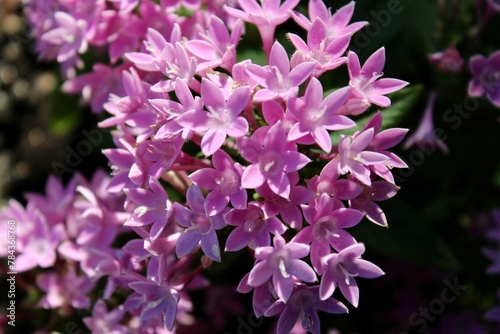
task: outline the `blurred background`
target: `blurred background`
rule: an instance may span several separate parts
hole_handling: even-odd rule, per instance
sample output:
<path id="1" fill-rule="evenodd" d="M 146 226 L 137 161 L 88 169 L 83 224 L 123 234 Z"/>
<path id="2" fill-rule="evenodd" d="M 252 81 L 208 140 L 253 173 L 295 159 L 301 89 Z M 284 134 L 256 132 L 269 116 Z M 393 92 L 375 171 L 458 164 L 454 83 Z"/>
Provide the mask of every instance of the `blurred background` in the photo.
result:
<path id="1" fill-rule="evenodd" d="M 409 136 L 416 130 L 424 113 L 430 92 L 437 93 L 433 108 L 434 128 L 448 150 L 430 146 L 403 148 L 402 144 L 396 151 L 409 165 L 409 170 L 396 172 L 396 182 L 401 188 L 396 197 L 380 204 L 389 222 L 389 229 L 384 229 L 369 223 L 361 224 L 352 230 L 354 236 L 367 244 L 365 258 L 377 264 L 386 272 L 386 276 L 373 280 L 359 280 L 361 295 L 359 309 L 350 308 L 348 316 L 330 316 L 322 318 L 322 328 L 335 328 L 344 333 L 499 333 L 498 325 L 484 318 L 485 313 L 500 304 L 497 293 L 500 286 L 500 276 L 485 273 L 493 262 L 484 255 L 484 248 L 498 249 L 500 245 L 486 235 L 500 225 L 493 212 L 500 209 L 500 111 L 485 98 L 471 99 L 467 96 L 468 81 L 472 78 L 467 61 L 475 54 L 489 55 L 500 48 L 500 12 L 485 13 L 486 1 L 460 0 L 358 0 L 353 21 L 369 21 L 370 25 L 353 37 L 350 48 L 357 52 L 362 62 L 380 47 L 385 46 L 387 58 L 384 76 L 411 82 L 408 87 L 392 96 L 393 106 L 381 114 L 390 119 L 391 125 L 410 129 Z M 82 130 L 91 131 L 104 116 L 92 114 L 87 106 L 81 104 L 78 96 L 63 94 L 60 89 L 62 82 L 57 64 L 38 61 L 27 25 L 22 15 L 22 4 L 17 0 L 0 0 L 0 205 L 12 197 L 24 204 L 23 192 L 42 192 L 48 175 L 54 172 L 54 162 L 63 162 L 68 153 L 83 139 Z M 112 146 L 108 137 L 82 161 L 77 170 L 89 176 L 98 168 L 106 168 L 106 160 L 100 153 L 100 148 Z M 457 57 L 452 61 L 453 69 L 429 61 L 429 55 L 444 51 L 454 44 L 464 65 L 457 64 Z M 333 76 L 326 75 L 322 80 L 333 86 L 347 84 L 347 72 L 344 67 Z M 337 9 L 349 1 L 326 1 L 327 5 Z M 291 23 L 282 27 L 282 32 L 297 29 Z M 24 330 L 31 332 L 34 328 L 27 324 Z M 301 10 L 306 10 L 306 5 L 301 2 Z"/>

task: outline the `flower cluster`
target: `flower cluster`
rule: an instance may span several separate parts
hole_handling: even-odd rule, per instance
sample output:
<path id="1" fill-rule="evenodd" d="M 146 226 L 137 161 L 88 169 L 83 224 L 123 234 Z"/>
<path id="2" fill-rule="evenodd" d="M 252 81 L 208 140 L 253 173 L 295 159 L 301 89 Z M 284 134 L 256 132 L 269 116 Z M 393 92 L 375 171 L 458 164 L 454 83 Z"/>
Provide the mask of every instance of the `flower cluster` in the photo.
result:
<path id="1" fill-rule="evenodd" d="M 96 301 L 92 315 L 83 321 L 95 333 L 175 333 L 177 329 L 192 325 L 193 302 L 189 292 L 209 285 L 201 273 L 215 262 L 223 262 L 224 253 L 248 250 L 255 262 L 236 289 L 243 294 L 253 291 L 253 309 L 256 316 L 278 316 L 277 333 L 289 333 L 297 323 L 313 333 L 320 333 L 319 310 L 329 313 L 347 313 L 347 307 L 332 296 L 337 289 L 354 308 L 359 304 L 359 291 L 355 278 L 374 278 L 384 274 L 378 266 L 361 258 L 366 247 L 348 231 L 365 217 L 381 227 L 389 224 L 378 202 L 393 197 L 398 190 L 391 169 L 407 167 L 404 161 L 389 150 L 402 141 L 408 129 L 397 128 L 383 129 L 380 110 L 351 136 L 341 135 L 339 142 L 332 142 L 332 132 L 358 127 L 354 117 L 367 111 L 372 105 L 385 108 L 392 104 L 387 95 L 408 85 L 399 79 L 382 78 L 385 61 L 385 48 L 379 49 L 361 65 L 355 52 L 346 52 L 352 35 L 367 22 L 349 23 L 354 10 L 354 1 L 333 13 L 319 0 L 310 0 L 307 16 L 294 10 L 299 0 L 269 1 L 242 0 L 225 2 L 184 1 L 96 1 L 85 5 L 78 1 L 58 1 L 49 9 L 43 7 L 44 1 L 30 0 L 27 7 L 42 58 L 56 58 L 66 71 L 75 68 L 89 45 L 107 48 L 110 64 L 94 64 L 93 72 L 70 78 L 63 87 L 70 92 L 82 92 L 91 102 L 95 112 L 102 107 L 110 114 L 99 126 L 113 129 L 114 148 L 104 149 L 112 170 L 110 179 L 99 172 L 90 183 L 77 176 L 65 188 L 52 178 L 47 185 L 47 196 L 29 195 L 26 210 L 14 201 L 1 214 L 23 222 L 18 270 L 53 267 L 61 259 L 66 270 L 40 275 L 39 287 L 46 292 L 42 306 L 61 307 L 61 299 L 75 307 L 89 307 L 85 294 L 101 276 L 107 278 L 104 299 L 119 291 L 129 291 L 124 303 L 109 312 L 105 300 Z M 237 47 L 247 23 L 257 25 L 267 63 L 263 66 L 237 57 Z M 329 92 L 323 87 L 321 75 L 347 63 L 349 85 Z M 276 28 L 291 18 L 304 30 L 305 40 L 295 33 L 286 34 L 296 50 L 291 57 L 275 35 Z M 115 242 L 122 233 L 129 239 L 124 245 Z M 77 290 L 64 288 L 72 281 L 82 286 Z"/>

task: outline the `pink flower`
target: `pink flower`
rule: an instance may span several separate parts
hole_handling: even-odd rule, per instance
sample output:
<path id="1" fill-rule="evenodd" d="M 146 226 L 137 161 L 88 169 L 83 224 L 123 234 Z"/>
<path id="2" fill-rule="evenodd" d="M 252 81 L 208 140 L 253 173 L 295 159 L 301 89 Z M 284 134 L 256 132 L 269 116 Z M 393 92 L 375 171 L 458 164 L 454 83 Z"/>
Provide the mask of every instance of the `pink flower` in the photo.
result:
<path id="1" fill-rule="evenodd" d="M 100 299 L 94 305 L 91 317 L 85 317 L 83 320 L 85 324 L 93 333 L 98 334 L 107 334 L 112 333 L 116 334 L 121 333 L 126 333 L 127 329 L 126 327 L 119 324 L 124 316 L 125 311 L 122 305 L 113 310 L 109 312 L 108 311 L 104 300 Z"/>
<path id="2" fill-rule="evenodd" d="M 177 311 L 177 307 L 180 297 L 179 292 L 163 281 L 157 282 L 150 280 L 146 280 L 142 281 L 137 281 L 129 284 L 130 288 L 136 291 L 141 296 L 140 303 L 141 308 L 140 319 L 144 326 L 152 320 L 156 320 L 162 327 L 166 327 L 168 330 L 172 330 L 175 320 Z"/>
<path id="3" fill-rule="evenodd" d="M 470 58 L 470 69 L 473 75 L 472 79 L 469 83 L 469 88 L 468 90 L 469 96 L 475 97 L 479 97 L 485 94 L 490 101 L 497 107 L 500 107 L 500 50 L 493 53 L 487 58 L 481 55 L 476 55 Z"/>
<path id="4" fill-rule="evenodd" d="M 278 233 L 273 240 L 274 246 L 261 247 L 255 248 L 255 254 L 256 262 L 248 277 L 248 285 L 256 287 L 264 284 L 272 277 L 274 289 L 281 300 L 286 303 L 291 295 L 294 285 L 294 277 L 304 282 L 312 283 L 316 281 L 316 275 L 312 268 L 303 261 L 298 259 L 303 258 L 309 254 L 309 246 L 304 244 L 299 243 L 292 241 L 287 243 Z"/>
<path id="5" fill-rule="evenodd" d="M 167 121 L 157 130 L 156 135 L 158 137 L 167 137 L 181 133 L 182 139 L 188 139 L 192 136 L 193 132 L 192 130 L 181 125 L 178 122 L 179 117 L 185 113 L 190 111 L 192 112 L 199 113 L 203 106 L 203 100 L 198 96 L 194 97 L 188 86 L 181 78 L 177 78 L 175 82 L 175 94 L 179 102 L 168 99 L 160 98 L 162 99 L 152 99 L 148 102 L 159 112 L 161 117 L 164 117 Z"/>
<path id="6" fill-rule="evenodd" d="M 321 300 L 319 296 L 319 286 L 314 286 L 298 285 L 293 292 L 287 303 L 285 303 L 281 300 L 278 300 L 272 305 L 268 309 L 265 313 L 266 316 L 273 316 L 281 313 L 278 321 L 277 330 L 277 334 L 288 334 L 299 320 L 303 328 L 314 334 L 321 334 L 320 321 L 317 311 L 323 311 L 328 313 L 337 314 L 348 313 L 347 307 L 342 303 L 333 298 L 329 298 L 325 300 Z"/>
<path id="7" fill-rule="evenodd" d="M 369 23 L 364 21 L 350 24 L 349 23 L 354 12 L 355 2 L 353 1 L 337 10 L 335 14 L 331 15 L 331 8 L 327 8 L 324 2 L 320 0 L 310 0 L 308 9 L 309 13 L 309 18 L 296 11 L 292 12 L 293 19 L 303 28 L 308 31 L 310 31 L 314 22 L 319 19 L 324 23 L 327 29 L 327 35 L 326 44 L 328 44 L 337 38 L 344 36 L 351 36 Z"/>
<path id="8" fill-rule="evenodd" d="M 89 307 L 90 302 L 87 294 L 95 287 L 95 282 L 92 282 L 87 276 L 77 276 L 74 269 L 67 269 L 67 271 L 63 273 L 47 272 L 49 273 L 42 273 L 37 276 L 37 284 L 46 294 L 40 301 L 40 305 L 45 308 L 57 308 L 70 305 L 75 308 L 83 309 Z"/>
<path id="9" fill-rule="evenodd" d="M 386 78 L 380 79 L 383 75 L 382 71 L 385 63 L 385 48 L 382 47 L 370 56 L 361 68 L 357 54 L 351 51 L 348 54 L 348 68 L 350 80 L 349 84 L 352 88 L 352 96 L 348 99 L 348 103 L 338 113 L 346 115 L 348 114 L 355 115 L 359 114 L 367 110 L 371 103 L 385 108 L 391 105 L 390 99 L 383 95 L 395 92 L 409 84 L 402 80 Z"/>
<path id="10" fill-rule="evenodd" d="M 143 226 L 152 224 L 150 232 L 151 237 L 154 239 L 164 230 L 172 215 L 173 211 L 173 204 L 169 199 L 163 187 L 158 181 L 158 180 L 151 176 L 148 183 L 150 190 L 138 188 L 129 188 L 124 190 L 128 199 L 136 205 L 136 206 L 133 212 L 124 224 L 126 226 Z"/>
<path id="11" fill-rule="evenodd" d="M 262 205 L 257 202 L 249 202 L 246 209 L 232 209 L 224 216 L 228 225 L 237 226 L 227 238 L 225 251 L 239 251 L 247 246 L 253 249 L 257 247 L 262 247 L 269 246 L 271 242 L 270 233 L 275 234 L 283 234 L 286 230 L 286 226 L 277 218 L 272 216 L 268 216 L 266 212 L 262 209 Z"/>
<path id="12" fill-rule="evenodd" d="M 204 205 L 205 200 L 198 186 L 194 185 L 188 189 L 186 197 L 189 209 L 183 206 L 178 203 L 174 203 L 174 217 L 178 224 L 186 228 L 180 235 L 177 241 L 176 248 L 176 253 L 179 258 L 191 253 L 197 245 L 201 242 L 201 247 L 204 253 L 211 259 L 219 262 L 221 261 L 220 248 L 216 232 L 215 231 L 225 227 L 226 223 L 221 212 L 211 216 L 207 215 Z"/>
<path id="13" fill-rule="evenodd" d="M 445 51 L 441 52 L 437 52 L 429 55 L 428 58 L 429 62 L 437 67 L 441 71 L 445 73 L 458 73 L 462 70 L 464 63 L 464 59 L 460 55 L 457 50 L 454 44 L 451 44 Z"/>
<path id="14" fill-rule="evenodd" d="M 352 180 L 339 178 L 340 174 L 338 169 L 339 159 L 333 159 L 325 165 L 319 175 L 316 175 L 308 181 L 307 180 L 308 187 L 316 193 L 320 195 L 324 193 L 335 198 L 342 200 L 349 200 L 354 198 L 362 192 L 363 188 L 362 186 Z"/>
<path id="15" fill-rule="evenodd" d="M 325 23 L 320 19 L 315 19 L 308 32 L 307 39 L 307 45 L 300 37 L 295 34 L 290 33 L 286 35 L 290 40 L 297 50 L 293 55 L 290 63 L 294 67 L 303 62 L 312 61 L 316 63 L 315 69 L 313 73 L 313 77 L 318 77 L 323 73 L 327 71 L 332 70 L 347 62 L 347 58 L 343 55 L 349 44 L 351 37 L 348 35 L 339 37 L 332 41 L 328 41 L 328 32 Z"/>
<path id="16" fill-rule="evenodd" d="M 382 125 L 382 116 L 380 110 L 364 125 L 362 132 L 372 127 L 374 131 L 374 136 L 366 149 L 372 151 L 380 153 L 387 156 L 388 160 L 382 164 L 378 164 L 370 165 L 370 168 L 373 172 L 389 182 L 395 183 L 393 174 L 391 173 L 392 168 L 408 168 L 407 164 L 399 157 L 388 149 L 393 147 L 400 143 L 408 132 L 408 129 L 400 128 L 390 128 L 379 132 Z M 360 134 L 358 132 L 354 137 Z"/>
<path id="17" fill-rule="evenodd" d="M 347 232 L 344 229 L 357 225 L 363 217 L 363 213 L 357 210 L 344 208 L 343 204 L 338 200 L 332 198 L 325 194 L 322 194 L 313 205 L 303 205 L 302 209 L 306 220 L 310 225 L 302 229 L 293 239 L 297 242 L 311 244 L 311 262 L 314 268 L 317 272 L 321 272 L 321 258 L 330 253 L 330 245 L 338 251 L 347 247 L 355 243 L 355 239 Z"/>
<path id="18" fill-rule="evenodd" d="M 285 198 L 289 198 L 290 190 L 290 183 L 285 173 L 297 171 L 311 161 L 304 154 L 297 152 L 295 144 L 286 141 L 286 134 L 280 122 L 273 125 L 264 135 L 263 131 L 257 132 L 257 130 L 251 138 L 245 137 L 241 138 L 237 141 L 239 149 L 243 158 L 253 163 L 244 169 L 242 177 L 242 186 L 245 188 L 254 189 L 259 187 L 266 182 L 274 193 Z M 260 128 L 264 130 L 268 129 Z"/>
<path id="19" fill-rule="evenodd" d="M 33 227 L 26 239 L 26 243 L 22 250 L 22 253 L 17 256 L 16 261 L 16 271 L 20 272 L 29 270 L 38 266 L 42 268 L 48 268 L 54 265 L 57 256 L 56 249 L 65 236 L 65 230 L 63 224 L 58 224 L 54 226 L 49 225 L 45 216 L 38 210 L 36 210 L 32 221 Z"/>
<path id="20" fill-rule="evenodd" d="M 260 85 L 264 87 L 256 92 L 253 97 L 253 101 L 258 102 L 262 102 L 280 98 L 285 100 L 291 97 L 295 97 L 298 93 L 299 85 L 303 83 L 306 79 L 310 77 L 316 65 L 314 62 L 305 62 L 299 64 L 290 71 L 290 61 L 285 49 L 279 42 L 275 42 L 272 47 L 269 59 L 269 65 L 263 67 L 255 64 L 249 64 L 247 67 L 248 74 Z"/>
<path id="21" fill-rule="evenodd" d="M 287 174 L 291 187 L 289 199 L 286 199 L 274 193 L 265 182 L 261 187 L 256 189 L 258 194 L 265 199 L 264 204 L 264 210 L 273 216 L 279 214 L 282 220 L 292 228 L 299 229 L 302 227 L 303 219 L 302 214 L 299 208 L 300 205 L 307 203 L 314 199 L 314 193 L 310 190 L 300 185 L 297 185 L 299 181 L 299 176 L 297 172 Z"/>
<path id="22" fill-rule="evenodd" d="M 196 171 L 190 175 L 192 181 L 202 189 L 212 190 L 207 196 L 204 204 L 205 210 L 210 216 L 214 215 L 223 211 L 227 206 L 230 200 L 234 208 L 243 209 L 247 204 L 247 193 L 245 189 L 241 187 L 241 176 L 243 172 L 241 165 L 233 162 L 233 159 L 225 152 L 221 150 L 217 150 L 213 156 L 212 161 L 215 168 L 204 168 Z"/>
<path id="23" fill-rule="evenodd" d="M 281 0 L 269 0 L 261 1 L 261 6 L 254 0 L 237 0 L 243 10 L 236 9 L 228 6 L 224 6 L 224 9 L 231 15 L 244 21 L 252 23 L 258 28 L 263 42 L 263 49 L 268 56 L 274 39 L 275 28 L 290 18 L 292 9 L 299 3 L 299 0 L 285 0 L 283 4 L 280 5 Z"/>
<path id="24" fill-rule="evenodd" d="M 361 259 L 361 255 L 365 252 L 365 247 L 361 242 L 350 246 L 338 252 L 327 255 L 321 259 L 324 272 L 321 280 L 319 293 L 321 300 L 325 300 L 331 297 L 337 286 L 339 287 L 342 293 L 353 306 L 357 307 L 359 300 L 359 289 L 353 277 L 371 278 L 375 278 L 385 274 L 379 267 L 368 261 Z"/>
<path id="25" fill-rule="evenodd" d="M 202 71 L 220 66 L 230 71 L 236 61 L 236 48 L 243 32 L 243 22 L 238 20 L 229 35 L 226 24 L 221 19 L 215 16 L 211 16 L 206 32 L 200 33 L 198 38 L 193 38 L 187 41 L 185 45 L 187 51 L 199 59 L 197 71 Z"/>
<path id="26" fill-rule="evenodd" d="M 45 33 L 41 36 L 41 40 L 45 42 L 59 46 L 57 58 L 58 62 L 65 62 L 76 57 L 78 53 L 84 53 L 87 49 L 88 43 L 85 35 L 87 31 L 87 21 L 80 19 L 76 19 L 68 13 L 62 12 L 56 12 L 54 15 L 57 27 Z"/>
<path id="27" fill-rule="evenodd" d="M 194 131 L 198 131 L 205 132 L 201 142 L 201 148 L 203 153 L 207 156 L 211 155 L 223 145 L 224 141 L 228 135 L 234 138 L 244 137 L 248 130 L 248 123 L 245 118 L 238 116 L 247 104 L 250 96 L 250 92 L 248 87 L 241 87 L 236 89 L 226 101 L 219 87 L 207 79 L 203 79 L 201 86 L 201 96 L 208 111 L 196 109 L 185 112 L 177 119 L 177 123 Z"/>
<path id="28" fill-rule="evenodd" d="M 317 144 L 326 152 L 330 152 L 332 147 L 332 141 L 328 130 L 340 130 L 353 127 L 357 124 L 346 116 L 336 115 L 337 111 L 346 99 L 350 91 L 349 87 L 342 88 L 330 94 L 323 99 L 323 89 L 321 84 L 318 79 L 312 78 L 309 83 L 302 98 L 290 98 L 288 102 L 288 110 L 297 121 L 291 128 L 288 134 L 288 140 L 297 140 L 306 135 L 310 134 Z"/>
<path id="29" fill-rule="evenodd" d="M 108 101 L 110 94 L 121 96 L 125 95 L 125 91 L 121 80 L 126 78 L 122 76 L 122 72 L 130 67 L 130 63 L 121 65 L 115 68 L 114 67 L 98 63 L 93 65 L 92 72 L 83 74 L 64 82 L 62 88 L 65 93 L 81 93 L 84 101 L 86 103 L 90 102 L 91 109 L 94 113 L 98 113 L 102 112 L 104 104 Z"/>
<path id="30" fill-rule="evenodd" d="M 349 137 L 342 135 L 338 145 L 339 157 L 339 162 L 338 167 L 339 173 L 343 174 L 352 173 L 350 174 L 365 185 L 371 185 L 370 172 L 370 166 L 379 164 L 383 164 L 390 159 L 383 154 L 371 151 L 365 150 L 373 139 L 374 133 L 374 128 L 368 128 L 353 139 Z"/>
<path id="31" fill-rule="evenodd" d="M 350 208 L 363 212 L 369 220 L 376 224 L 385 227 L 389 226 L 385 215 L 381 208 L 374 202 L 386 200 L 396 195 L 398 189 L 399 188 L 392 183 L 385 181 L 374 181 L 371 186 L 364 186 L 362 192 L 357 196 L 349 201 Z"/>

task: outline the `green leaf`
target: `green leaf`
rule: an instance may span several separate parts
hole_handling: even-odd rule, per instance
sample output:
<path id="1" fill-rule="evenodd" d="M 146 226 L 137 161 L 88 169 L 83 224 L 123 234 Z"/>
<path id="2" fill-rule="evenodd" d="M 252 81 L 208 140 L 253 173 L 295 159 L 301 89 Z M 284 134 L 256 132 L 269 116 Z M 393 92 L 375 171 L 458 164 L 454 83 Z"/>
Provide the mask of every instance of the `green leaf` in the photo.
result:
<path id="1" fill-rule="evenodd" d="M 380 131 L 385 129 L 397 126 L 409 113 L 418 100 L 423 90 L 423 86 L 420 84 L 416 85 L 411 85 L 402 89 L 401 90 L 390 95 L 389 96 L 392 102 L 392 106 L 387 109 L 381 109 L 383 122 Z M 373 111 L 361 115 L 358 117 L 353 117 L 353 119 L 357 124 L 357 126 L 353 128 L 340 131 L 335 131 L 331 133 L 331 137 L 334 144 L 338 143 L 342 134 L 348 136 L 353 135 L 356 131 L 360 131 L 374 115 L 377 111 Z"/>
<path id="2" fill-rule="evenodd" d="M 78 107 L 78 101 L 79 97 L 75 95 L 69 95 L 62 92 L 58 88 L 52 95 L 48 104 L 51 112 L 50 117 L 50 130 L 53 135 L 57 137 L 62 137 L 68 134 L 77 128 L 80 124 L 84 115 L 83 114 L 89 112 Z"/>
<path id="3" fill-rule="evenodd" d="M 363 221 L 351 231 L 354 236 L 366 244 L 367 249 L 371 249 L 387 255 L 420 265 L 431 265 L 447 269 L 455 270 L 460 269 L 461 264 L 435 228 L 430 224 L 428 219 L 422 213 L 406 203 L 394 197 L 384 205 L 384 211 L 389 222 L 389 228 L 385 229 L 366 220 Z"/>

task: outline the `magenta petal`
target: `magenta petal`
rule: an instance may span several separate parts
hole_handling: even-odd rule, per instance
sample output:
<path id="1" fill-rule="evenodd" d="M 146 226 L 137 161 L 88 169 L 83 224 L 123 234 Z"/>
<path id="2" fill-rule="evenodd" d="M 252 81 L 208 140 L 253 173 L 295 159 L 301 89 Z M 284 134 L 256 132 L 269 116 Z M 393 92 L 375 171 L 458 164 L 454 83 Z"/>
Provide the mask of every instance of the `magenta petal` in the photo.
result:
<path id="1" fill-rule="evenodd" d="M 285 171 L 287 172 L 291 172 L 296 171 L 301 169 L 311 161 L 308 157 L 301 153 L 293 151 L 287 151 L 282 154 L 283 163 L 285 164 Z"/>
<path id="2" fill-rule="evenodd" d="M 325 300 L 331 296 L 335 290 L 336 289 L 336 285 L 335 280 L 331 272 L 332 271 L 327 270 L 323 275 L 320 284 L 320 288 L 319 290 L 320 294 L 320 298 L 321 300 Z"/>
<path id="3" fill-rule="evenodd" d="M 316 65 L 314 62 L 306 62 L 298 65 L 292 69 L 288 77 L 290 84 L 294 86 L 298 86 L 302 83 L 308 78 L 310 77 Z"/>
<path id="4" fill-rule="evenodd" d="M 294 284 L 290 276 L 290 278 L 284 278 L 280 272 L 279 270 L 278 270 L 274 272 L 273 277 L 273 285 L 277 295 L 286 303 L 290 297 L 292 293 Z"/>
<path id="5" fill-rule="evenodd" d="M 284 48 L 280 43 L 276 41 L 273 45 L 271 49 L 269 63 L 272 66 L 276 66 L 281 74 L 283 75 L 287 75 L 290 71 L 289 64 L 289 59 L 285 49 Z"/>
<path id="6" fill-rule="evenodd" d="M 332 141 L 330 135 L 326 129 L 322 128 L 318 128 L 310 134 L 312 135 L 312 136 L 316 142 L 321 148 L 323 150 L 328 153 L 331 151 L 332 145 Z"/>
<path id="7" fill-rule="evenodd" d="M 391 105 L 391 101 L 388 97 L 381 95 L 373 95 L 368 98 L 369 102 L 384 108 L 388 107 Z"/>
<path id="8" fill-rule="evenodd" d="M 217 186 L 215 182 L 215 178 L 217 177 L 218 173 L 217 171 L 211 168 L 205 168 L 197 170 L 190 175 L 191 180 L 202 189 L 212 190 L 216 188 Z"/>
<path id="9" fill-rule="evenodd" d="M 207 156 L 210 156 L 222 146 L 227 136 L 225 131 L 212 128 L 209 128 L 203 137 L 201 143 L 202 152 Z"/>
<path id="10" fill-rule="evenodd" d="M 249 128 L 248 123 L 246 119 L 242 117 L 237 117 L 233 122 L 230 128 L 227 129 L 227 135 L 232 136 L 230 137 L 237 138 L 242 137 L 247 134 Z"/>
<path id="11" fill-rule="evenodd" d="M 363 213 L 358 210 L 352 209 L 343 208 L 334 211 L 331 215 L 336 221 L 336 226 L 339 228 L 347 228 L 352 227 L 356 225 L 360 222 L 363 217 Z"/>
<path id="12" fill-rule="evenodd" d="M 303 281 L 303 282 L 312 283 L 316 281 L 316 275 L 314 271 L 308 264 L 303 261 L 296 259 L 292 259 L 290 262 L 290 268 L 287 268 L 289 273 L 293 275 Z"/>
<path id="13" fill-rule="evenodd" d="M 205 205 L 204 203 L 205 210 L 208 215 L 212 216 L 223 211 L 223 209 L 227 207 L 227 205 L 229 202 L 229 198 L 226 196 L 222 195 L 219 191 L 215 190 L 215 191 L 210 192 L 207 196 L 205 200 Z"/>
<path id="14" fill-rule="evenodd" d="M 216 232 L 213 230 L 210 231 L 201 238 L 201 247 L 203 251 L 207 256 L 208 257 L 214 261 L 220 262 L 221 260 L 220 248 Z"/>
<path id="15" fill-rule="evenodd" d="M 195 185 L 191 185 L 193 186 L 189 187 L 186 194 L 187 202 L 190 208 L 195 212 L 200 213 L 204 213 L 204 202 L 205 200 L 201 191 L 199 187 Z M 177 210 L 179 206 L 176 206 L 175 210 Z"/>
<path id="16" fill-rule="evenodd" d="M 352 305 L 356 307 L 358 306 L 359 298 L 359 289 L 356 282 L 351 276 L 349 279 L 349 284 L 346 284 L 346 282 L 342 280 L 338 281 L 338 285 L 341 291 L 344 296 Z"/>
<path id="17" fill-rule="evenodd" d="M 257 164 L 253 164 L 249 166 L 243 171 L 242 178 L 242 186 L 243 188 L 252 189 L 258 188 L 260 186 L 264 183 L 266 179 L 265 177 L 260 170 L 259 166 Z"/>
<path id="18" fill-rule="evenodd" d="M 350 150 L 356 152 L 360 152 L 363 150 L 369 145 L 372 140 L 374 133 L 373 127 L 364 131 L 357 136 L 352 142 Z"/>
<path id="19" fill-rule="evenodd" d="M 244 227 L 242 226 L 237 226 L 231 233 L 228 237 L 226 241 L 226 245 L 225 250 L 228 251 L 236 251 L 240 250 L 244 248 L 250 243 L 252 239 L 252 235 L 244 231 Z"/>
<path id="20" fill-rule="evenodd" d="M 385 63 L 385 49 L 386 48 L 382 47 L 372 54 L 366 61 L 363 66 L 363 71 L 370 74 L 375 73 L 379 73 L 383 72 L 383 70 Z"/>
<path id="21" fill-rule="evenodd" d="M 255 287 L 259 286 L 265 283 L 270 279 L 272 275 L 275 270 L 267 261 L 261 261 L 254 265 L 254 268 L 251 270 L 248 281 L 248 284 Z"/>
<path id="22" fill-rule="evenodd" d="M 290 190 L 291 188 L 289 180 L 285 173 L 278 172 L 277 174 L 270 176 L 267 177 L 267 182 L 271 190 L 278 195 L 284 198 L 288 199 L 290 194 Z"/>
<path id="23" fill-rule="evenodd" d="M 180 258 L 192 252 L 194 249 L 198 244 L 201 238 L 201 234 L 198 233 L 198 231 L 187 231 L 187 230 L 180 234 L 180 235 L 177 241 L 176 246 L 176 253 L 179 258 Z"/>
<path id="24" fill-rule="evenodd" d="M 397 79 L 389 78 L 383 78 L 376 81 L 372 84 L 374 89 L 375 88 L 378 95 L 383 95 L 391 93 L 396 91 L 408 85 L 409 84 L 408 82 Z"/>
<path id="25" fill-rule="evenodd" d="M 295 308 L 291 307 L 286 307 L 285 309 L 280 316 L 277 326 L 277 333 L 290 333 L 295 325 L 299 316 L 300 308 L 298 307 Z"/>
<path id="26" fill-rule="evenodd" d="M 241 209 L 245 208 L 247 204 L 247 193 L 245 189 L 239 189 L 236 193 L 232 195 L 230 199 L 232 204 L 234 208 Z"/>
<path id="27" fill-rule="evenodd" d="M 278 97 L 279 94 L 276 92 L 272 91 L 268 89 L 263 89 L 259 90 L 254 94 L 253 99 L 254 102 L 264 102 L 272 100 Z"/>

